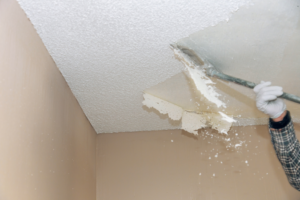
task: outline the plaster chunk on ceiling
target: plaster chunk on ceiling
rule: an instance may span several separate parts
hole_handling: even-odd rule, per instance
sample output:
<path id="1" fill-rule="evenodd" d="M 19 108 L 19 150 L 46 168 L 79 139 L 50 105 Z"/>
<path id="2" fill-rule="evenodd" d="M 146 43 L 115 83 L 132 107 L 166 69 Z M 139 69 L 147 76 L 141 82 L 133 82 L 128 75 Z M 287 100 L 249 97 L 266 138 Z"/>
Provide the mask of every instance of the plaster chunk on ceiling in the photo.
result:
<path id="1" fill-rule="evenodd" d="M 220 96 L 220 94 L 216 92 L 215 88 L 214 88 L 213 84 L 215 84 L 210 78 L 206 76 L 205 72 L 204 65 L 207 65 L 198 57 L 199 58 L 195 58 L 199 61 L 197 62 L 203 65 L 200 67 L 195 66 L 194 62 L 186 55 L 180 50 L 173 46 L 173 50 L 176 58 L 184 64 L 186 68 L 196 87 L 202 95 L 210 101 L 216 104 L 218 108 L 222 106 L 226 107 L 225 103 L 221 101 L 218 97 Z"/>
<path id="2" fill-rule="evenodd" d="M 194 135 L 198 135 L 198 130 L 207 127 L 211 127 L 211 128 L 216 130 L 220 133 L 224 134 L 228 135 L 227 134 L 230 129 L 232 125 L 232 123 L 236 121 L 231 117 L 230 117 L 223 113 L 201 113 L 201 114 L 190 112 L 185 111 L 183 114 L 182 121 L 182 129 L 194 134 Z M 223 117 L 226 116 L 226 118 Z"/>
<path id="3" fill-rule="evenodd" d="M 223 87 L 223 83 L 217 80 L 213 80 L 216 84 L 216 92 L 221 93 L 222 101 L 227 103 L 226 108 L 218 108 L 216 104 L 206 99 L 198 90 L 193 80 L 189 75 L 189 73 L 185 71 L 176 75 L 173 77 L 157 85 L 147 89 L 144 92 L 144 100 L 143 104 L 150 108 L 154 108 L 163 114 L 167 114 L 171 116 L 173 111 L 177 109 L 175 117 L 170 117 L 169 119 L 178 120 L 182 117 L 182 129 L 196 135 L 198 130 L 205 127 L 210 127 L 216 130 L 220 133 L 227 133 L 232 125 L 239 118 L 247 118 L 253 116 L 268 118 L 265 115 L 253 108 L 255 107 L 255 101 L 240 94 L 238 92 L 227 87 Z M 241 107 L 238 110 L 237 107 Z"/>
<path id="4" fill-rule="evenodd" d="M 206 117 L 203 115 L 195 113 L 185 111 L 183 114 L 182 123 L 182 129 L 186 131 L 195 135 L 198 135 L 198 130 L 203 128 L 207 127 L 206 124 Z"/>
<path id="5" fill-rule="evenodd" d="M 169 118 L 173 120 L 180 120 L 182 117 L 183 109 L 180 107 L 166 101 L 162 99 L 156 97 L 146 93 L 143 95 L 144 97 L 143 105 L 147 106 L 149 108 L 153 108 L 157 110 L 162 114 L 168 114 Z"/>
<path id="6" fill-rule="evenodd" d="M 212 113 L 206 112 L 198 113 L 194 111 L 183 110 L 183 108 L 166 101 L 162 99 L 156 97 L 150 94 L 144 93 L 144 99 L 143 104 L 149 108 L 154 108 L 162 114 L 168 114 L 169 118 L 173 120 L 182 120 L 182 129 L 186 131 L 195 135 L 198 135 L 198 130 L 206 127 L 210 127 L 216 130 L 220 133 L 227 134 L 231 127 L 233 122 L 237 122 L 233 118 L 221 112 L 219 113 Z"/>
<path id="7" fill-rule="evenodd" d="M 219 133 L 227 134 L 231 127 L 233 122 L 237 122 L 233 118 L 228 116 L 225 114 L 221 112 L 217 113 L 219 114 L 213 113 L 209 114 L 208 116 L 210 121 L 209 122 L 212 128 L 216 130 L 218 130 Z"/>

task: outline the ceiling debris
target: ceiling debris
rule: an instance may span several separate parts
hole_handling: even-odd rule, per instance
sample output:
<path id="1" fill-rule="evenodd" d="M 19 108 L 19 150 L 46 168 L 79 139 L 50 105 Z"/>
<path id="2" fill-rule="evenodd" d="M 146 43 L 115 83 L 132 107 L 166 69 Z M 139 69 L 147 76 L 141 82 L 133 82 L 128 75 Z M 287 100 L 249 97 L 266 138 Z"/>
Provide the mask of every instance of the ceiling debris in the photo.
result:
<path id="1" fill-rule="evenodd" d="M 227 74 L 236 77 L 258 83 L 262 80 L 271 81 L 276 85 L 282 86 L 286 92 L 300 95 L 299 84 L 300 69 L 298 71 L 300 60 L 298 54 L 300 47 L 299 3 L 295 1 L 271 0 L 264 1 L 254 0 L 251 6 L 243 7 L 234 13 L 228 22 L 222 22 L 213 27 L 209 27 L 180 40 L 174 44 L 193 52 L 199 57 L 211 63 L 217 68 Z M 255 102 L 255 94 L 249 89 L 238 85 L 207 77 L 203 71 L 196 69 L 191 61 L 196 58 L 188 58 L 173 48 L 175 55 L 186 67 L 184 71 L 163 82 L 144 91 L 145 95 L 150 95 L 167 103 L 160 104 L 160 106 L 173 104 L 181 113 L 181 117 L 177 116 L 177 120 L 182 119 L 182 129 L 194 134 L 198 133 L 198 128 L 211 127 L 221 133 L 227 133 L 231 126 L 239 126 L 264 124 L 268 123 L 268 117 L 256 109 Z M 288 109 L 292 110 L 294 121 L 299 121 L 300 111 L 300 106 L 291 102 L 287 102 Z M 159 111 L 165 109 L 159 108 Z"/>
<path id="2" fill-rule="evenodd" d="M 182 129 L 194 134 L 194 135 L 198 135 L 197 130 L 203 128 L 207 127 L 211 127 L 221 133 L 227 134 L 233 122 L 237 122 L 235 120 L 223 113 L 213 113 L 205 112 L 199 113 L 183 110 L 182 107 L 176 105 L 147 93 L 144 93 L 144 99 L 143 104 L 149 108 L 153 108 L 157 110 L 162 114 L 168 114 L 168 117 L 173 120 L 182 120 Z"/>
<path id="3" fill-rule="evenodd" d="M 211 127 L 221 133 L 227 134 L 227 133 L 234 122 L 238 122 L 231 117 L 239 118 L 241 112 L 234 112 L 234 108 L 233 104 L 228 103 L 228 107 L 221 109 L 224 112 L 220 112 L 218 107 L 214 103 L 207 100 L 197 89 L 195 84 L 193 84 L 193 80 L 187 72 L 183 72 L 149 89 L 145 90 L 143 104 L 149 108 L 153 108 L 157 110 L 162 114 L 168 114 L 169 118 L 173 120 L 182 120 L 182 129 L 187 131 L 196 135 L 198 134 L 197 130 L 206 127 Z M 234 99 L 229 97 L 225 98 L 224 91 L 217 89 L 218 93 L 222 94 L 224 103 Z M 240 104 L 241 105 L 245 114 L 249 111 L 249 106 Z M 263 114 L 256 112 L 257 116 L 263 116 Z M 252 102 L 254 104 L 253 99 Z"/>
<path id="4" fill-rule="evenodd" d="M 198 135 L 198 129 L 204 128 L 207 127 L 206 122 L 206 118 L 204 115 L 190 112 L 184 111 L 182 121 L 182 129 L 186 131 L 195 134 L 193 135 Z"/>

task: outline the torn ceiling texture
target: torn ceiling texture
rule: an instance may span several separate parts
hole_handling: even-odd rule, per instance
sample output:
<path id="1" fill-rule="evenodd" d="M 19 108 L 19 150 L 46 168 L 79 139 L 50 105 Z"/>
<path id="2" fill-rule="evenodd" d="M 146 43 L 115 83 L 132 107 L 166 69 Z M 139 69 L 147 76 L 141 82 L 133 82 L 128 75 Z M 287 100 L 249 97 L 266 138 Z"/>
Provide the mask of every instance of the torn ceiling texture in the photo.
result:
<path id="1" fill-rule="evenodd" d="M 227 74 L 247 80 L 258 83 L 262 80 L 272 81 L 276 85 L 283 86 L 286 92 L 299 95 L 300 91 L 298 87 L 299 78 L 299 59 L 298 55 L 299 49 L 299 37 L 298 23 L 299 17 L 299 4 L 296 0 L 287 2 L 279 0 L 269 2 L 254 0 L 251 5 L 242 7 L 232 15 L 229 21 L 221 22 L 215 26 L 206 28 L 178 41 L 172 45 L 177 58 L 184 63 L 187 69 L 185 75 L 177 76 L 146 90 L 147 98 L 151 95 L 172 103 L 182 108 L 182 129 L 197 135 L 197 130 L 209 126 L 217 130 L 221 133 L 227 133 L 231 125 L 250 125 L 267 124 L 268 117 L 256 109 L 254 93 L 250 89 L 234 84 L 207 77 L 202 69 L 212 64 L 219 70 Z M 292 111 L 294 121 L 299 121 L 299 105 L 288 101 L 288 108 Z M 194 116 L 196 120 L 186 120 L 186 111 Z M 146 106 L 155 108 L 160 102 L 156 102 L 156 104 L 144 102 Z M 186 126 L 186 121 L 195 121 L 196 123 Z M 168 113 L 170 118 L 173 111 L 169 109 Z M 194 63 L 198 63 L 198 69 L 195 69 Z M 230 119 L 231 115 L 236 119 Z M 221 120 L 223 115 L 225 120 Z M 183 55 L 184 51 L 188 53 Z"/>
<path id="2" fill-rule="evenodd" d="M 299 3 L 295 0 L 268 0 L 264 1 L 254 0 L 197 0 L 185 1 L 181 0 L 169 1 L 165 0 L 149 1 L 123 1 L 119 0 L 108 1 L 65 0 L 57 1 L 35 0 L 30 1 L 18 0 L 20 4 L 33 24 L 94 128 L 99 133 L 138 131 L 170 129 L 180 128 L 180 121 L 172 121 L 165 115 L 161 115 L 155 110 L 142 105 L 143 97 L 143 92 L 154 96 L 181 108 L 194 110 L 198 108 L 192 102 L 189 95 L 193 95 L 193 83 L 187 77 L 182 64 L 175 59 L 169 44 L 176 42 L 202 56 L 225 73 L 254 82 L 262 80 L 268 80 L 283 87 L 286 92 L 300 95 L 299 84 L 300 71 L 298 69 L 300 58 L 296 53 L 300 51 L 299 38 Z M 254 95 L 251 90 L 221 81 L 215 80 L 216 88 L 221 91 L 229 110 L 224 110 L 229 114 L 237 118 L 241 115 L 241 119 L 256 118 L 266 119 L 255 112 Z M 292 114 L 300 116 L 300 109 L 292 103 L 287 106 L 293 108 Z M 212 112 L 205 107 L 200 112 Z"/>

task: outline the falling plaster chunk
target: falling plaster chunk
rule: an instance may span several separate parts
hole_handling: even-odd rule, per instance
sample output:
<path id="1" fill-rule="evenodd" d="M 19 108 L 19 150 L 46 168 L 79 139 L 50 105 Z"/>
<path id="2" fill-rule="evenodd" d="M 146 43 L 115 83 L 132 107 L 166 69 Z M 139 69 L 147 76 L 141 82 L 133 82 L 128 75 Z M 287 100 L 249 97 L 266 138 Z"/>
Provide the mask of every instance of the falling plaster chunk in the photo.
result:
<path id="1" fill-rule="evenodd" d="M 182 118 L 182 129 L 186 131 L 195 134 L 193 135 L 198 135 L 198 129 L 204 128 L 207 127 L 206 124 L 206 117 L 203 115 L 190 112 L 184 111 Z"/>
<path id="2" fill-rule="evenodd" d="M 149 108 L 153 108 L 157 110 L 162 114 L 168 114 L 169 118 L 173 120 L 180 120 L 182 117 L 183 110 L 182 108 L 178 106 L 161 99 L 146 93 L 145 92 L 143 96 L 144 98 L 143 105 L 147 106 Z"/>
<path id="3" fill-rule="evenodd" d="M 232 120 L 224 120 L 224 116 L 220 115 L 222 114 L 210 113 L 212 114 L 207 114 L 208 120 L 209 118 L 209 123 L 213 129 L 217 130 L 220 134 L 221 133 L 228 135 L 227 134 L 230 129 L 232 125 L 232 124 L 235 120 L 230 117 L 226 115 L 229 119 L 231 118 Z M 223 114 L 225 115 L 224 112 Z"/>
<path id="4" fill-rule="evenodd" d="M 222 119 L 227 121 L 231 123 L 236 122 L 236 120 L 235 120 L 231 117 L 230 117 L 224 113 L 223 112 L 219 112 L 219 113 L 222 117 Z"/>

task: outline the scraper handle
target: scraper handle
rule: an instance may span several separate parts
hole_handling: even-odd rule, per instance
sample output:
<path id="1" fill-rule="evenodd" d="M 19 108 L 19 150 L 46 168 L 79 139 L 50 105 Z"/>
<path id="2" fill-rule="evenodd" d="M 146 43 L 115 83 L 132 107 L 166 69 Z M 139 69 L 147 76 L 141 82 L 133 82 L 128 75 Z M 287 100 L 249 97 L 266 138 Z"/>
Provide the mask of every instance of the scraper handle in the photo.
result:
<path id="1" fill-rule="evenodd" d="M 299 103 L 300 105 L 300 97 L 297 96 L 292 94 L 286 93 L 284 91 L 283 95 L 280 96 L 280 98 L 286 99 L 292 101 L 296 103 Z"/>
<path id="2" fill-rule="evenodd" d="M 214 77 L 227 81 L 233 82 L 237 84 L 242 85 L 249 88 L 253 89 L 257 84 L 256 84 L 252 82 L 241 79 L 227 75 L 221 72 L 213 67 L 206 69 L 206 74 L 209 76 Z M 292 94 L 286 93 L 284 91 L 283 95 L 279 96 L 281 98 L 286 99 L 293 102 L 298 103 L 300 104 L 300 97 L 297 96 Z"/>

